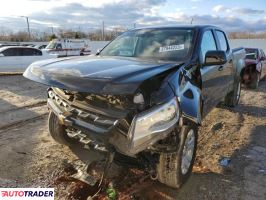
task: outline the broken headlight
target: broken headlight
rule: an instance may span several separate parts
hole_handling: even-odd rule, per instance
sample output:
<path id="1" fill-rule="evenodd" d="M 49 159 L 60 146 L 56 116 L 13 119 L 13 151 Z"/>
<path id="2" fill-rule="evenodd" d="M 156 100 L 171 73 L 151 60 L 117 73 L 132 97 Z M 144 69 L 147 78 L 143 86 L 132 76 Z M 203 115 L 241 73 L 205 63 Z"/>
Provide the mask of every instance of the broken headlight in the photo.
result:
<path id="1" fill-rule="evenodd" d="M 154 136 L 158 133 L 164 132 L 171 128 L 178 122 L 179 118 L 179 108 L 176 97 L 174 98 L 168 102 L 164 104 L 143 112 L 137 115 L 134 119 L 131 126 L 129 134 L 129 138 L 130 138 L 134 146 L 142 144 L 148 141 Z"/>

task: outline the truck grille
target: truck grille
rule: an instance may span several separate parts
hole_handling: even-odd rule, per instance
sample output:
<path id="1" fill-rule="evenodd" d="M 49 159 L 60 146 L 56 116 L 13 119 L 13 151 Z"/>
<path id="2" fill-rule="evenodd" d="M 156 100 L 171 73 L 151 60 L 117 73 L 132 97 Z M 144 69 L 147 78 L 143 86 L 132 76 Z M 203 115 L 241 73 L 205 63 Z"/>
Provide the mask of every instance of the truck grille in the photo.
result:
<path id="1" fill-rule="evenodd" d="M 111 115 L 107 113 L 88 106 L 87 109 L 80 108 L 82 107 L 86 107 L 86 105 L 79 105 L 80 107 L 77 107 L 76 103 L 74 101 L 70 102 L 67 98 L 63 98 L 58 92 L 53 90 L 49 90 L 48 93 L 48 97 L 53 100 L 58 108 L 62 111 L 63 114 L 70 117 L 75 120 L 78 120 L 82 122 L 81 125 L 84 121 L 88 126 L 86 128 L 94 132 L 108 132 L 114 129 L 119 132 L 125 135 L 127 135 L 130 126 L 124 118 L 120 118 L 115 115 L 115 114 L 111 116 Z"/>

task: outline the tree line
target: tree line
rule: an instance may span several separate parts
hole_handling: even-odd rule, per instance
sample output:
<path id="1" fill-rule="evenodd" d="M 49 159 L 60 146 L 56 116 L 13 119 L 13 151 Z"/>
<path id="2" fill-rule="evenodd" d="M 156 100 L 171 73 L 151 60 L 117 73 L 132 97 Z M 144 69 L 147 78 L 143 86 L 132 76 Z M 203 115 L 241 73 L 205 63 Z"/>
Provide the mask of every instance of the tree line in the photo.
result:
<path id="1" fill-rule="evenodd" d="M 74 38 L 78 39 L 81 38 L 85 39 L 89 39 L 93 41 L 99 41 L 103 40 L 108 41 L 112 40 L 126 30 L 127 29 L 117 28 L 111 30 L 109 29 L 105 31 L 104 30 L 104 34 L 101 29 L 94 30 L 89 32 L 79 31 L 67 30 L 59 29 L 56 33 L 40 32 L 32 30 L 30 33 L 30 39 L 28 32 L 24 31 L 14 32 L 7 30 L 0 29 L 0 41 L 22 42 L 29 41 L 49 41 L 55 38 Z M 266 32 L 229 32 L 227 36 L 231 39 L 266 39 Z"/>
<path id="2" fill-rule="evenodd" d="M 266 32 L 230 32 L 228 35 L 230 39 L 266 39 Z"/>
<path id="3" fill-rule="evenodd" d="M 113 39 L 119 35 L 123 32 L 127 30 L 119 28 L 111 30 L 107 30 L 103 33 L 101 29 L 99 29 L 92 31 L 88 32 L 80 31 L 66 30 L 60 29 L 55 33 L 31 31 L 29 37 L 29 33 L 25 31 L 14 32 L 5 30 L 0 30 L 0 41 L 22 42 L 29 41 L 37 41 L 35 42 L 49 41 L 56 38 L 62 38 L 89 39 L 93 41 L 100 41 L 102 40 L 109 41 Z"/>

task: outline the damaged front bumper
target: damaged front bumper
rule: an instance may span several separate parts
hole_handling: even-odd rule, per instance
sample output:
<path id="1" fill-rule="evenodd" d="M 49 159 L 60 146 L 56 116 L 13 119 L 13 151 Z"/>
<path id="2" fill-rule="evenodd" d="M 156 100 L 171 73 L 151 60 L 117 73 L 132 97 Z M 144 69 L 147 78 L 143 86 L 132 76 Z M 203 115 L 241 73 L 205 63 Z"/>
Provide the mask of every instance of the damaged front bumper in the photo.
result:
<path id="1" fill-rule="evenodd" d="M 130 156 L 134 156 L 138 153 L 150 147 L 158 141 L 167 137 L 169 133 L 171 133 L 176 126 L 179 119 L 180 113 L 178 103 L 176 97 L 166 103 L 142 112 L 136 115 L 130 123 L 125 123 L 125 118 L 119 118 L 103 115 L 86 110 L 81 109 L 74 106 L 70 105 L 68 101 L 64 99 L 54 92 L 50 92 L 47 103 L 52 112 L 56 114 L 61 124 L 65 125 L 67 127 L 71 127 L 79 131 L 75 135 L 81 134 L 84 141 L 84 134 L 88 139 L 85 141 L 90 141 L 97 145 L 96 146 L 102 145 L 106 147 L 106 149 L 115 147 L 116 150 L 121 153 Z"/>

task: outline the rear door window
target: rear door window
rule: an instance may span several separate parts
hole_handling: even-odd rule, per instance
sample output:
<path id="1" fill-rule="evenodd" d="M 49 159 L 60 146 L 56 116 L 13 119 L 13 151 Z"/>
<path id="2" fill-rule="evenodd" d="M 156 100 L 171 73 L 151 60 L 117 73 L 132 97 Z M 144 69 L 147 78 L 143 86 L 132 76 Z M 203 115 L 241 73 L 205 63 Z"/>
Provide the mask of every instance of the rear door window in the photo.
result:
<path id="1" fill-rule="evenodd" d="M 220 46 L 221 50 L 225 51 L 226 52 L 227 52 L 229 48 L 228 47 L 227 39 L 226 38 L 225 34 L 221 31 L 216 30 L 216 32 Z"/>
<path id="2" fill-rule="evenodd" d="M 215 40 L 213 34 L 211 30 L 208 30 L 203 33 L 201 44 L 201 56 L 203 63 L 205 60 L 205 56 L 208 51 L 213 50 L 217 50 L 217 48 Z"/>
<path id="3" fill-rule="evenodd" d="M 39 50 L 38 49 L 24 48 L 23 50 L 22 48 L 23 54 L 23 56 L 41 56 L 42 54 L 43 53 Z"/>

